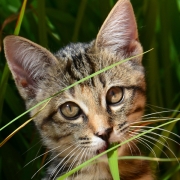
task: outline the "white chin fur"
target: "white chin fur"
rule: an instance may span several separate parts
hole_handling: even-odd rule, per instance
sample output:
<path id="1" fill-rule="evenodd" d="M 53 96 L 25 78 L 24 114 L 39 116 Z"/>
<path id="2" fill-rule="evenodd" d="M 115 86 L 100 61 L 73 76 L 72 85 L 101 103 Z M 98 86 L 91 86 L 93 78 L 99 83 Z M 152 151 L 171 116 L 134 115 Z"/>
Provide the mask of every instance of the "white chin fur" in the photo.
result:
<path id="1" fill-rule="evenodd" d="M 94 136 L 93 135 L 92 140 L 91 146 L 92 146 L 94 151 L 96 151 L 100 149 L 104 146 L 106 145 L 105 141 L 98 137 Z"/>

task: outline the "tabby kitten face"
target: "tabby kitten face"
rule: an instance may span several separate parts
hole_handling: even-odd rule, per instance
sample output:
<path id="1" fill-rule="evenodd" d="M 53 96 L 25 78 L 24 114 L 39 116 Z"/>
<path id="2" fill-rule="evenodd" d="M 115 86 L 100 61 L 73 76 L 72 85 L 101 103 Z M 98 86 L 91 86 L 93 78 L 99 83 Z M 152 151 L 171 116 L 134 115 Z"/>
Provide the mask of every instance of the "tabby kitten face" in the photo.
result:
<path id="1" fill-rule="evenodd" d="M 90 79 L 71 88 L 54 97 L 42 111 L 33 119 L 41 135 L 43 142 L 51 151 L 53 159 L 53 165 L 48 170 L 51 176 L 56 176 L 66 171 L 70 165 L 74 166 L 106 150 L 109 144 L 115 142 L 122 142 L 130 137 L 128 132 L 130 124 L 136 121 L 140 121 L 142 116 L 145 104 L 145 89 L 144 70 L 141 64 L 141 55 Z M 142 53 L 142 49 L 138 40 L 138 36 L 134 14 L 129 0 L 119 0 L 108 16 L 101 28 L 95 40 L 87 44 L 83 43 L 71 44 L 63 48 L 53 55 L 49 51 L 38 45 L 26 39 L 16 36 L 7 36 L 4 41 L 6 58 L 20 93 L 24 99 L 28 108 L 61 90 L 67 86 L 95 72 L 116 62 L 135 55 Z M 128 154 L 126 149 L 127 145 L 123 145 L 119 150 L 119 155 Z M 65 168 L 60 168 L 64 163 L 60 161 L 66 156 L 66 160 Z M 31 116 L 35 114 L 42 106 L 31 111 Z M 89 174 L 88 179 L 99 179 L 98 175 L 95 177 Z M 106 177 L 112 178 L 108 170 L 105 171 Z M 57 172 L 52 175 L 52 170 Z"/>

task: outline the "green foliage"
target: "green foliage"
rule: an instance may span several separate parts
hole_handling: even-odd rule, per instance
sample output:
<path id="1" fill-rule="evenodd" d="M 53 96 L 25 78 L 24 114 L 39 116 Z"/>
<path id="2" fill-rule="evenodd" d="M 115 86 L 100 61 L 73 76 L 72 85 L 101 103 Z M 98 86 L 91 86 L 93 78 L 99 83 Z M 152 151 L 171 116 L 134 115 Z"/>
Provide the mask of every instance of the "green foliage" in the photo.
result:
<path id="1" fill-rule="evenodd" d="M 118 153 L 117 149 L 115 149 L 107 153 L 108 161 L 111 173 L 114 180 L 120 180 L 119 172 L 118 163 Z M 110 149 L 116 145 L 118 144 L 111 144 L 109 148 Z"/>
<path id="2" fill-rule="evenodd" d="M 166 110 L 150 106 L 149 104 L 172 109 L 178 109 L 180 94 L 180 53 L 180 19 L 179 15 L 180 11 L 180 5 L 178 0 L 150 0 L 146 1 L 138 0 L 132 0 L 132 2 L 138 23 L 139 37 L 145 50 L 153 48 L 155 49 L 144 56 L 144 64 L 146 68 L 147 80 L 147 94 L 148 98 L 147 103 L 147 113 L 158 111 L 166 111 Z M 51 1 L 39 0 L 29 0 L 27 6 L 20 33 L 20 35 L 29 39 L 49 49 L 54 52 L 71 41 L 75 42 L 79 41 L 83 42 L 92 40 L 96 35 L 107 15 L 115 2 L 115 0 L 55 0 Z M 37 156 L 45 151 L 41 146 L 38 136 L 32 123 L 21 130 L 8 142 L 0 149 L 0 179 L 6 180 L 10 180 L 14 179 L 18 180 L 31 179 L 32 175 L 40 168 L 44 161 L 43 157 L 38 159 L 26 166 L 24 166 Z M 0 0 L 0 82 L 2 82 L 3 72 L 6 66 L 2 44 L 3 38 L 8 35 L 13 34 L 17 19 L 17 15 L 20 9 L 22 2 L 19 0 Z M 2 113 L 0 113 L 0 125 L 1 127 L 25 111 L 24 104 L 15 87 L 14 82 L 10 76 L 6 89 L 1 86 L 0 92 L 6 92 L 3 96 L 4 102 L 1 98 L 2 107 Z M 158 170 L 158 178 L 163 180 L 167 179 L 178 180 L 179 175 L 179 165 L 175 162 L 166 162 L 160 163 L 160 170 Z M 0 142 L 13 131 L 27 120 L 28 116 L 23 117 L 0 132 Z M 158 157 L 166 157 L 162 150 L 170 157 L 174 158 L 173 154 L 161 145 L 157 144 L 160 148 L 155 147 L 153 148 Z M 180 135 L 180 128 L 179 123 L 167 125 L 166 129 Z M 179 146 L 171 141 L 167 141 L 170 147 L 177 157 L 180 157 Z M 162 134 L 179 142 L 179 140 L 165 131 Z M 43 174 L 43 170 L 33 178 L 38 180 Z M 168 113 L 161 113 L 160 116 L 170 116 L 173 112 Z M 174 113 L 173 118 L 179 118 L 178 113 Z M 168 170 L 164 174 L 164 169 Z"/>

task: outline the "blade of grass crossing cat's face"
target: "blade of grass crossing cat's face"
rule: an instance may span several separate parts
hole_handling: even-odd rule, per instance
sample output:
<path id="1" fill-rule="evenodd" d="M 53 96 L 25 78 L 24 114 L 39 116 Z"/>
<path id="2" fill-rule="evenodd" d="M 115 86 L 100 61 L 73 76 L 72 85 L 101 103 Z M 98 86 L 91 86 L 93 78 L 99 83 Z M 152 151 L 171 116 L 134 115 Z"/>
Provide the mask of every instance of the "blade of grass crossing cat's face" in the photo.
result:
<path id="1" fill-rule="evenodd" d="M 132 60 L 115 67 L 84 82 L 73 87 L 67 91 L 64 91 L 53 98 L 47 106 L 33 119 L 40 133 L 44 143 L 52 152 L 54 157 L 52 165 L 48 169 L 48 176 L 53 177 L 57 177 L 61 174 L 82 162 L 104 151 L 108 148 L 108 144 L 113 143 L 121 143 L 125 138 L 129 139 L 128 132 L 129 126 L 132 122 L 141 120 L 145 104 L 145 85 L 144 70 L 141 63 L 142 57 L 137 55 L 142 53 L 142 47 L 138 40 L 138 32 L 133 10 L 129 0 L 119 0 L 113 8 L 101 27 L 96 39 L 89 43 L 72 43 L 61 49 L 54 55 L 42 47 L 22 37 L 10 36 L 4 40 L 6 57 L 20 93 L 25 100 L 28 109 L 44 99 L 61 90 L 65 87 L 74 83 L 85 77 L 90 75 L 121 60 L 135 56 Z M 130 173 L 135 177 L 147 177 L 148 165 L 143 161 L 144 169 L 138 172 L 131 166 L 127 168 L 119 162 L 118 164 L 123 176 L 126 171 L 126 177 Z M 100 175 L 107 178 L 111 179 L 112 177 L 109 171 L 104 171 L 109 168 L 107 163 L 97 163 L 97 167 L 104 172 L 99 174 L 90 166 L 95 173 L 82 169 L 90 179 L 99 179 Z M 126 144 L 122 148 L 118 149 L 118 155 L 122 155 L 125 153 L 130 153 Z M 142 164 L 137 161 L 133 161 L 138 170 Z M 68 158 L 67 164 L 60 160 L 67 156 Z M 31 116 L 39 110 L 35 109 L 31 112 Z M 62 153 L 63 149 L 67 151 Z M 82 157 L 84 153 L 86 156 Z M 76 158 L 79 159 L 78 163 Z"/>

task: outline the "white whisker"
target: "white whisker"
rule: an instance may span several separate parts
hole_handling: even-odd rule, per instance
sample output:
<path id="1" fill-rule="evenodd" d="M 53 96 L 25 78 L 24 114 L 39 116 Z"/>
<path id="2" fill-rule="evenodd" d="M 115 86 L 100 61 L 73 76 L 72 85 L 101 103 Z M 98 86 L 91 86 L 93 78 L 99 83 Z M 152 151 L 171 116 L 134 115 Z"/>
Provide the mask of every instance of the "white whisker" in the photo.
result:
<path id="1" fill-rule="evenodd" d="M 139 148 L 136 144 L 136 143 L 133 142 L 135 141 L 131 141 L 131 143 L 138 149 L 140 156 L 141 154 L 141 152 Z M 130 132 L 131 134 L 131 131 Z"/>
<path id="2" fill-rule="evenodd" d="M 149 143 L 149 141 L 141 137 L 139 137 L 136 139 L 140 142 L 141 142 L 142 145 L 146 145 L 145 146 L 146 148 L 150 150 L 150 153 L 151 151 L 156 159 L 157 157 L 155 151 L 144 141 L 148 141 Z M 132 132 L 133 134 L 134 134 L 134 132 Z M 151 142 L 150 142 L 151 144 L 153 143 Z M 135 135 L 132 135 L 132 137 L 133 136 Z M 135 134 L 136 136 L 136 133 Z M 143 144 L 143 143 L 144 143 L 145 144 Z"/>
<path id="3" fill-rule="evenodd" d="M 146 106 L 158 108 L 158 109 L 169 110 L 173 112 L 180 112 L 180 111 L 172 109 L 166 108 L 161 107 L 159 106 L 148 104 L 146 104 Z"/>
<path id="4" fill-rule="evenodd" d="M 77 156 L 76 154 L 76 156 L 70 165 L 67 171 L 66 172 L 66 173 L 70 171 L 73 167 L 79 156 L 80 154 L 81 156 L 79 160 L 78 163 L 82 157 L 85 150 L 86 149 L 81 149 L 81 150 L 78 154 Z M 78 165 L 78 164 L 77 162 L 77 167 Z M 81 153 L 82 151 L 82 155 Z"/>
<path id="5" fill-rule="evenodd" d="M 52 159 L 47 162 L 47 163 L 45 163 L 41 168 L 40 167 L 38 171 L 36 171 L 36 173 L 31 177 L 31 179 L 34 178 L 34 177 L 41 169 L 44 168 L 46 165 L 49 164 L 51 161 L 53 161 L 54 159 L 57 158 L 60 154 L 62 154 L 63 152 L 75 145 L 73 144 L 71 146 L 68 147 L 56 155 L 56 156 L 53 157 Z M 54 150 L 54 149 L 57 149 L 57 148 L 52 149 Z M 52 150 L 49 150 L 52 151 Z M 58 147 L 59 148 L 59 147 Z M 42 155 L 41 156 L 42 156 Z"/>
<path id="6" fill-rule="evenodd" d="M 131 153 L 132 157 L 133 156 L 133 152 L 130 145 L 129 146 L 129 142 L 127 142 L 127 144 Z M 127 139 L 125 137 L 121 137 L 126 141 Z"/>
<path id="7" fill-rule="evenodd" d="M 174 135 L 175 136 L 179 138 L 180 138 L 180 136 L 168 130 L 156 127 L 156 129 L 167 132 Z M 151 129 L 155 127 L 149 126 L 132 126 L 130 127 L 134 127 L 137 128 L 135 127 L 140 128 L 144 128 Z"/>
<path id="8" fill-rule="evenodd" d="M 167 111 L 162 111 L 153 113 L 147 114 L 141 117 L 145 117 L 153 115 L 165 113 L 173 112 L 175 111 L 169 110 L 165 110 Z"/>
<path id="9" fill-rule="evenodd" d="M 179 161 L 175 154 L 174 153 L 169 147 L 165 145 L 166 144 L 161 141 L 147 135 L 144 135 L 142 136 L 153 140 L 156 142 L 157 142 L 168 149 L 173 155 L 177 160 L 179 164 Z M 167 154 L 163 151 L 162 150 L 162 149 L 158 147 L 154 142 L 153 145 L 155 146 L 160 150 L 169 158 Z M 144 138 L 144 140 L 145 140 L 152 144 L 152 142 L 151 142 Z M 137 135 L 139 133 L 131 132 Z M 166 139 L 165 142 L 167 142 Z M 155 134 L 157 135 L 156 132 Z M 160 137 L 162 138 L 161 135 Z"/>
<path id="10" fill-rule="evenodd" d="M 77 166 L 78 166 L 82 163 L 84 156 L 85 151 L 86 152 L 88 148 L 85 147 L 83 150 L 82 155 L 80 157 L 78 163 L 77 161 Z M 76 172 L 83 170 L 81 169 Z M 75 174 L 74 172 L 73 177 Z M 80 151 L 79 155 L 81 153 Z M 78 177 L 78 172 L 77 175 Z M 71 167 L 71 169 L 72 169 L 72 168 Z"/>
<path id="11" fill-rule="evenodd" d="M 168 147 L 169 146 L 164 145 L 164 143 L 159 140 L 156 139 L 152 137 L 146 136 L 148 135 L 144 135 L 142 136 L 150 139 L 156 141 L 154 142 L 158 141 L 157 142 L 170 150 Z M 154 143 L 144 138 L 143 138 L 144 140 L 151 144 L 155 146 L 165 154 L 167 158 L 169 158 L 167 154 L 160 148 Z M 137 132 L 137 134 L 138 134 L 138 133 Z"/>
<path id="12" fill-rule="evenodd" d="M 51 174 L 50 177 L 50 178 L 55 174 L 54 178 L 52 179 L 54 180 L 63 167 L 65 167 L 65 166 L 71 158 L 76 152 L 75 150 L 78 150 L 79 148 L 79 146 L 77 146 L 73 149 L 64 157 L 63 158 L 54 169 Z M 59 168 L 59 167 L 65 160 L 71 153 L 71 155 L 66 161 L 63 165 L 57 172 L 55 175 L 56 170 Z M 75 152 L 73 152 L 74 150 Z"/>

